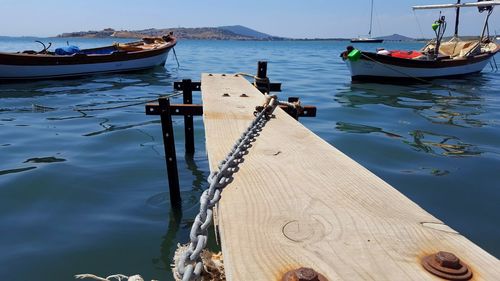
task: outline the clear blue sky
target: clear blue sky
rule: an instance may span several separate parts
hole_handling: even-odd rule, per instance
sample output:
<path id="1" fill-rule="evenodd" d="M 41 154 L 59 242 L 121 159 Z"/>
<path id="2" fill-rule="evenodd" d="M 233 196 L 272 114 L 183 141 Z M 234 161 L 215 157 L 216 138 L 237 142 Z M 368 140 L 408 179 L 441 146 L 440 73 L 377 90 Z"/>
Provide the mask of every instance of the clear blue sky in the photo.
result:
<path id="1" fill-rule="evenodd" d="M 187 27 L 211 27 L 240 24 L 271 35 L 295 38 L 316 38 L 349 37 L 368 34 L 369 25 L 370 0 L 353 0 L 345 1 L 323 0 L 258 0 L 248 1 L 226 0 L 179 0 L 175 1 L 159 0 L 0 0 L 0 36 L 52 36 L 65 32 L 93 30 L 100 30 L 107 27 L 130 30 L 150 28 Z M 391 0 L 379 1 L 375 0 L 373 27 L 373 36 L 387 35 L 396 33 L 414 37 L 432 36 L 431 23 L 438 16 L 439 10 L 417 11 L 416 18 L 411 5 L 448 3 L 452 3 L 456 0 Z M 478 35 L 485 15 L 478 13 L 476 8 L 462 9 L 462 35 Z M 500 33 L 500 5 L 491 17 L 491 31 Z M 448 19 L 450 33 L 454 26 L 453 10 L 443 10 Z M 461 2 L 476 2 L 472 0 L 465 0 Z"/>

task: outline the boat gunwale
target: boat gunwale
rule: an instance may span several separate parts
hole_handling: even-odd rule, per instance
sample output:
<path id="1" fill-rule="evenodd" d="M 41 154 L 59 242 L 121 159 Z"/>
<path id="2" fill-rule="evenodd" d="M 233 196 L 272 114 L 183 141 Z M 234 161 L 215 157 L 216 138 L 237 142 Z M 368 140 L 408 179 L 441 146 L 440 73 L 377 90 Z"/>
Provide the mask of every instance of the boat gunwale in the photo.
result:
<path id="1" fill-rule="evenodd" d="M 500 45 L 496 43 L 496 48 L 494 50 L 469 57 L 453 59 L 447 58 L 436 60 L 425 60 L 402 58 L 394 57 L 387 55 L 378 54 L 373 52 L 366 52 L 362 51 L 362 55 L 359 60 L 371 61 L 375 61 L 379 63 L 396 66 L 402 67 L 423 68 L 446 68 L 471 64 L 483 61 L 488 59 L 495 55 L 500 51 Z"/>

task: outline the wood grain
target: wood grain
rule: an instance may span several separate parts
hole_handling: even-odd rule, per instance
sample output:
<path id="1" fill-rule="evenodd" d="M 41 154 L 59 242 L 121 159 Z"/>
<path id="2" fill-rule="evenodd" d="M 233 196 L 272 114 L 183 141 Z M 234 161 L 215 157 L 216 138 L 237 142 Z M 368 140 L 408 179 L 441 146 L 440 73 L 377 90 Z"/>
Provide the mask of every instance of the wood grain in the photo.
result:
<path id="1" fill-rule="evenodd" d="M 218 216 L 225 268 L 228 280 L 279 280 L 286 271 L 303 266 L 313 268 L 331 280 L 442 280 L 427 272 L 420 263 L 420 259 L 426 255 L 439 251 L 453 252 L 473 270 L 474 280 L 500 280 L 500 261 L 431 215 L 372 173 L 314 134 L 278 108 L 275 119 L 271 119 L 254 143 L 231 184 L 223 192 L 218 211 Z M 254 107 L 263 103 L 262 94 L 243 78 L 232 75 L 202 74 L 202 93 L 207 152 L 211 169 L 217 169 L 217 165 L 226 155 L 236 140 L 253 119 Z"/>

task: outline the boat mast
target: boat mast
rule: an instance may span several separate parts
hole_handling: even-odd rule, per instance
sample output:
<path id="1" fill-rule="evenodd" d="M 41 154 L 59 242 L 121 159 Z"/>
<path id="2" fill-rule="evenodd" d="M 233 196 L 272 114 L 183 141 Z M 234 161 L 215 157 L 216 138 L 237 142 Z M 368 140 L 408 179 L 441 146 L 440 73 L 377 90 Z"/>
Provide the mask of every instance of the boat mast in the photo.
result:
<path id="1" fill-rule="evenodd" d="M 373 0 L 371 0 L 371 7 L 370 22 L 370 27 L 368 35 L 369 35 L 369 38 L 371 38 L 372 26 L 373 9 Z"/>
<path id="2" fill-rule="evenodd" d="M 457 38 L 458 36 L 459 21 L 460 7 L 457 6 L 456 11 L 455 29 L 454 34 L 454 38 Z M 458 6 L 461 2 L 461 0 L 457 0 L 457 4 Z"/>

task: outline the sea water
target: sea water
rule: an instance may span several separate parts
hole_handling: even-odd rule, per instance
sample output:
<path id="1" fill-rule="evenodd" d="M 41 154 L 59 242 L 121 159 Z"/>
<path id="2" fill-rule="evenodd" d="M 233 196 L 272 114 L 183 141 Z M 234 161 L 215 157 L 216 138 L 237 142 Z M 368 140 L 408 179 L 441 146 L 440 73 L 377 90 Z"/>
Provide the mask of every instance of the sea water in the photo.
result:
<path id="1" fill-rule="evenodd" d="M 204 131 L 201 117 L 195 117 L 196 152 L 193 157 L 185 157 L 182 118 L 174 117 L 174 121 L 183 207 L 182 214 L 171 212 L 159 116 L 146 116 L 143 103 L 173 92 L 173 82 L 188 78 L 199 82 L 201 73 L 255 73 L 259 59 L 268 61 L 268 75 L 272 81 L 283 83 L 280 99 L 298 95 L 305 105 L 315 105 L 318 110 L 317 117 L 300 119 L 306 127 L 366 167 L 429 212 L 495 256 L 500 256 L 500 75 L 487 66 L 482 74 L 455 80 L 437 80 L 434 85 L 351 84 L 348 70 L 339 56 L 349 42 L 327 41 L 290 41 L 268 42 L 238 41 L 186 41 L 179 42 L 175 48 L 180 68 L 171 52 L 166 66 L 140 73 L 91 76 L 78 79 L 0 84 L 0 280 L 73 280 L 74 274 L 89 273 L 104 276 L 119 273 L 127 275 L 140 274 L 147 280 L 171 280 L 170 266 L 176 245 L 188 241 L 189 228 L 198 209 L 198 199 L 206 184 L 209 171 L 204 142 Z M 40 50 L 42 46 L 34 41 L 52 42 L 52 48 L 71 44 L 82 48 L 106 45 L 123 39 L 0 38 L 0 51 Z M 365 44 L 357 47 L 370 50 L 382 46 L 388 49 L 413 49 L 421 47 L 421 43 L 385 43 L 379 45 Z M 199 92 L 194 92 L 194 103 L 200 103 Z M 182 97 L 176 97 L 173 102 L 182 104 Z"/>

